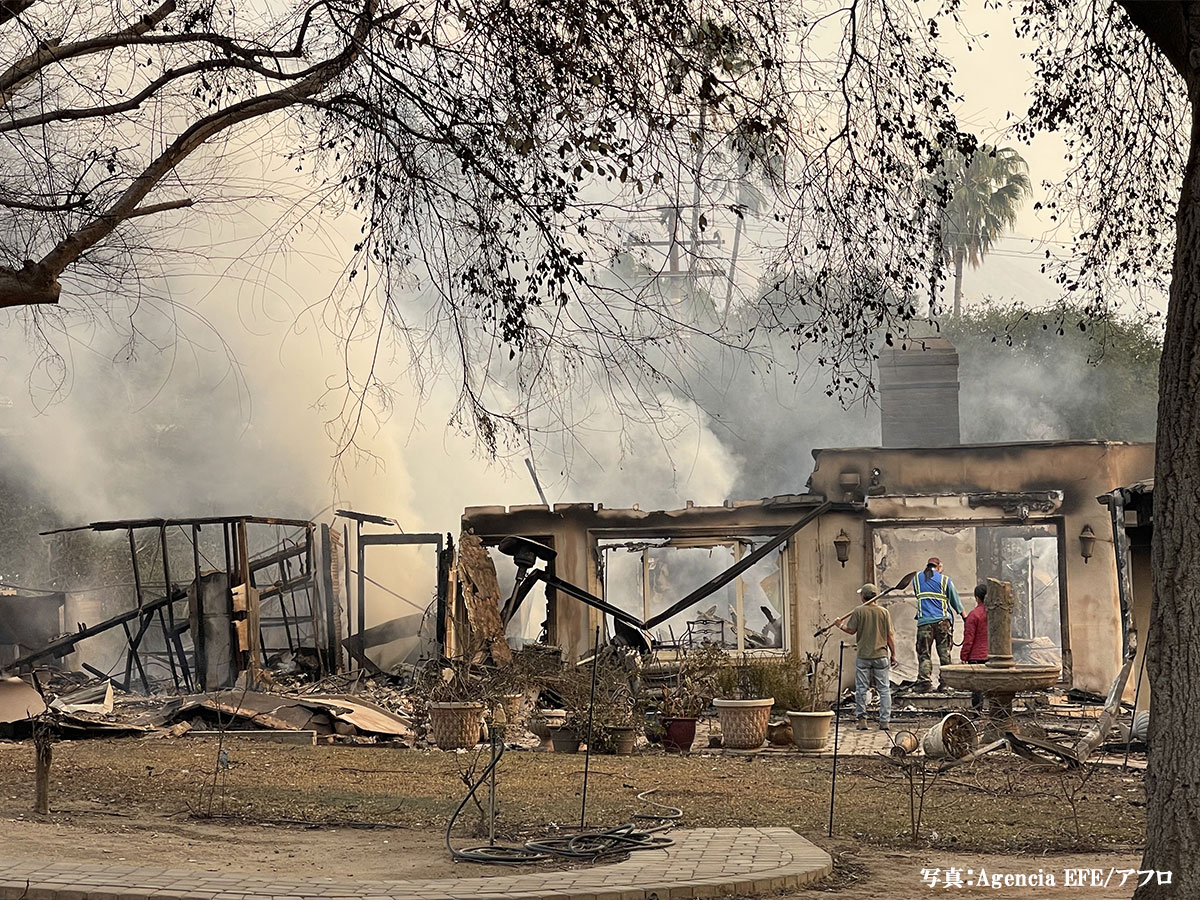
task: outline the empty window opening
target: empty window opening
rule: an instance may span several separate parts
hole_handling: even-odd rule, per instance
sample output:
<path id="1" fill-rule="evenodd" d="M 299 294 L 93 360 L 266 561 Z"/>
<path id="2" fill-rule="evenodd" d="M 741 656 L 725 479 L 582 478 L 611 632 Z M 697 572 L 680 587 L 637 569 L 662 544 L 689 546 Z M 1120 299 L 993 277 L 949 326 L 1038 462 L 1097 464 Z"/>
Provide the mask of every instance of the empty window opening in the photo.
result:
<path id="1" fill-rule="evenodd" d="M 604 600 L 647 621 L 738 562 L 770 537 L 721 539 L 672 539 L 640 543 L 611 541 L 601 542 Z M 654 628 L 652 639 L 665 646 L 689 646 L 707 642 L 738 651 L 785 650 L 786 614 L 781 547 L 741 574 L 739 578 Z"/>

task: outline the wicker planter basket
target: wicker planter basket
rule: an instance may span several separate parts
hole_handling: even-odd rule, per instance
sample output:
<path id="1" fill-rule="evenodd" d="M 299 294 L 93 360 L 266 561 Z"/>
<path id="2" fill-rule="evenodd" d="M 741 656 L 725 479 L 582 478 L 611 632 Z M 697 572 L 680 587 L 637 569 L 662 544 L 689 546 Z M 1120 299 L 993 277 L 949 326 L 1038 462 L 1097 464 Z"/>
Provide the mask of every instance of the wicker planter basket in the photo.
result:
<path id="1" fill-rule="evenodd" d="M 713 701 L 717 711 L 723 738 L 723 746 L 728 749 L 745 750 L 758 749 L 765 742 L 774 698 L 739 700 L 717 699 Z"/>
<path id="2" fill-rule="evenodd" d="M 429 706 L 430 724 L 434 739 L 439 749 L 448 750 L 474 747 L 479 741 L 485 708 L 484 703 L 474 702 L 431 702 Z"/>

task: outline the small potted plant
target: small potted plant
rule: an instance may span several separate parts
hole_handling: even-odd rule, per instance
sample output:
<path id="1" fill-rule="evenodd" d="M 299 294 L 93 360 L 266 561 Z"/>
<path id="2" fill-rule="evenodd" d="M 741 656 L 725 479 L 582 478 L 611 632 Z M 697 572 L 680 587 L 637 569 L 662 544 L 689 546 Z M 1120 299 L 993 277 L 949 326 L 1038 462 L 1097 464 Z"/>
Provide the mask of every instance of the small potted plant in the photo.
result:
<path id="1" fill-rule="evenodd" d="M 659 717 L 663 730 L 662 744 L 666 750 L 674 752 L 687 752 L 695 741 L 696 721 L 711 704 L 715 687 L 715 675 L 725 656 L 718 648 L 704 644 L 700 649 L 688 652 L 680 657 L 678 670 L 672 683 L 663 688 L 663 696 L 658 708 Z"/>
<path id="2" fill-rule="evenodd" d="M 667 751 L 683 753 L 690 750 L 695 739 L 697 720 L 709 703 L 688 690 L 688 685 L 684 684 L 673 687 L 664 688 L 663 697 L 659 707 L 659 717 L 663 728 L 662 745 Z"/>
<path id="3" fill-rule="evenodd" d="M 556 738 L 552 735 L 557 751 L 559 744 L 568 741 L 590 741 L 590 748 L 597 753 L 631 755 L 636 741 L 635 722 L 639 705 L 634 696 L 628 673 L 609 657 L 602 655 L 593 677 L 592 663 L 587 662 L 565 673 L 558 687 L 565 700 L 567 711 L 566 722 Z"/>
<path id="4" fill-rule="evenodd" d="M 581 730 L 586 727 L 586 722 L 581 723 L 578 717 L 568 710 L 564 718 L 563 724 L 549 728 L 550 738 L 554 753 L 578 753 L 584 739 Z"/>
<path id="5" fill-rule="evenodd" d="M 827 743 L 834 712 L 830 709 L 829 692 L 835 677 L 833 663 L 823 660 L 820 654 L 807 653 L 804 659 L 806 665 L 792 704 L 795 708 L 788 708 L 787 716 L 792 726 L 792 740 L 797 748 L 803 750 L 822 750 Z"/>
<path id="6" fill-rule="evenodd" d="M 623 679 L 608 682 L 604 691 L 598 690 L 593 714 L 592 729 L 593 747 L 597 752 L 625 756 L 632 755 L 636 742 L 637 732 L 634 724 L 640 708 L 629 688 L 627 680 Z"/>
<path id="7" fill-rule="evenodd" d="M 540 750 L 552 751 L 551 730 L 562 726 L 565 722 L 567 711 L 561 707 L 561 701 L 556 692 L 544 690 L 555 682 L 563 669 L 560 649 L 537 645 L 529 645 L 513 653 L 513 663 L 503 674 L 499 687 L 504 714 L 509 724 L 514 724 L 519 716 L 519 705 L 527 697 L 532 698 L 532 706 L 526 718 L 525 729 L 540 740 Z"/>
<path id="8" fill-rule="evenodd" d="M 548 693 L 561 699 L 561 720 L 556 715 L 554 723 L 548 722 L 548 729 L 552 750 L 557 753 L 577 753 L 587 734 L 591 679 L 590 667 L 586 672 L 577 664 L 562 664 L 556 673 L 546 675 L 544 682 Z"/>
<path id="9" fill-rule="evenodd" d="M 770 663 L 759 663 L 744 654 L 734 664 L 723 667 L 718 675 L 717 683 L 718 691 L 713 703 L 716 709 L 723 737 L 723 746 L 728 749 L 743 750 L 758 749 L 765 742 L 774 698 L 765 692 L 764 685 L 768 673 L 764 667 Z"/>

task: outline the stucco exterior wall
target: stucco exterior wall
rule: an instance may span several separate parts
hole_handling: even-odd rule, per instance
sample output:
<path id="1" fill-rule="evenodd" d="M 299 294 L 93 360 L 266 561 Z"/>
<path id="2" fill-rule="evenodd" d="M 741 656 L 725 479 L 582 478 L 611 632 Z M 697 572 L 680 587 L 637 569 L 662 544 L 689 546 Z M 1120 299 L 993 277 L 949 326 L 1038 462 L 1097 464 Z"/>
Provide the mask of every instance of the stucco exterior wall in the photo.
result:
<path id="1" fill-rule="evenodd" d="M 1059 551 L 1067 632 L 1064 660 L 1071 686 L 1106 694 L 1120 667 L 1121 633 L 1115 562 L 1110 546 L 1098 542 L 1096 554 L 1087 562 L 1080 556 L 1078 536 L 1086 523 L 1100 536 L 1111 532 L 1106 509 L 1095 501 L 1098 495 L 1153 474 L 1154 445 L 1107 442 L 1048 442 L 927 449 L 890 449 L 868 448 L 816 451 L 811 490 L 845 499 L 843 483 L 848 472 L 859 476 L 863 494 L 874 489 L 876 496 L 865 496 L 866 510 L 856 533 L 847 528 L 853 547 L 869 548 L 868 530 L 875 524 L 911 520 L 943 520 L 1003 524 L 1054 522 L 1060 533 Z M 851 579 L 834 577 L 821 593 L 828 601 L 852 591 Z M 874 580 L 873 562 L 864 556 L 858 575 L 862 580 Z M 960 594 L 968 595 L 973 585 L 959 584 Z M 926 560 L 915 557 L 910 569 L 919 568 Z M 1039 495 L 1062 493 L 1058 502 Z M 829 612 L 839 615 L 847 606 L 835 607 Z M 1013 495 L 987 498 L 988 493 Z"/>
<path id="2" fill-rule="evenodd" d="M 557 575 L 599 596 L 603 590 L 596 543 L 603 539 L 685 536 L 735 537 L 779 532 L 826 499 L 841 504 L 805 527 L 789 541 L 785 554 L 788 649 L 814 649 L 813 632 L 859 603 L 858 586 L 879 579 L 873 532 L 908 523 L 945 523 L 947 527 L 1044 523 L 1057 529 L 1059 568 L 1065 619 L 1064 668 L 1072 686 L 1106 693 L 1119 667 L 1121 636 L 1114 560 L 1103 544 L 1086 564 L 1079 554 L 1078 533 L 1089 523 L 1098 536 L 1110 532 L 1106 510 L 1095 501 L 1099 494 L 1152 475 L 1154 445 L 1101 442 L 1049 442 L 922 449 L 864 448 L 817 450 L 809 493 L 669 511 L 606 509 L 588 504 L 516 507 L 471 507 L 464 512 L 463 525 L 487 540 L 513 534 L 549 536 L 557 553 Z M 570 658 L 588 652 L 600 613 L 570 598 L 559 597 L 556 606 L 557 638 Z M 929 554 L 898 546 L 891 551 L 913 560 L 889 560 L 889 572 L 920 568 Z M 905 590 L 888 602 L 895 619 L 913 616 L 912 594 Z M 845 565 L 836 560 L 835 540 L 843 531 L 850 540 Z M 958 584 L 967 611 L 973 584 Z M 946 560 L 948 569 L 967 566 L 964 560 Z M 912 648 L 898 645 L 898 652 L 916 660 Z M 836 649 L 841 633 L 835 631 L 829 646 Z"/>

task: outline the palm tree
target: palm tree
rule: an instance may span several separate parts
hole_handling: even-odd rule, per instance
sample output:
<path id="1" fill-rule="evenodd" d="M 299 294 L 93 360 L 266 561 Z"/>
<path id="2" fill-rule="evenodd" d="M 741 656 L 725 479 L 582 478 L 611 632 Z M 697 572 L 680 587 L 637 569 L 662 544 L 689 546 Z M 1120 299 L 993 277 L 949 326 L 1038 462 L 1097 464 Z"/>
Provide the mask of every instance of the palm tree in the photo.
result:
<path id="1" fill-rule="evenodd" d="M 777 186 L 781 184 L 783 176 L 783 155 L 770 135 L 758 134 L 745 127 L 745 123 L 738 123 L 727 143 L 736 160 L 737 172 L 732 187 L 735 194 L 735 203 L 731 206 L 736 215 L 736 220 L 731 252 L 722 322 L 727 321 L 735 289 L 740 247 L 747 215 L 760 213 L 768 204 L 767 196 L 758 184 Z"/>
<path id="2" fill-rule="evenodd" d="M 1019 208 L 1031 192 L 1027 163 L 1013 148 L 981 145 L 968 157 L 954 149 L 947 154 L 943 170 L 944 185 L 950 190 L 950 197 L 941 219 L 941 236 L 947 264 L 954 267 L 954 291 L 953 312 L 956 317 L 961 314 L 961 292 L 964 261 L 969 261 L 972 267 L 977 267 L 999 237 L 1014 224 Z"/>

